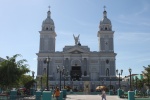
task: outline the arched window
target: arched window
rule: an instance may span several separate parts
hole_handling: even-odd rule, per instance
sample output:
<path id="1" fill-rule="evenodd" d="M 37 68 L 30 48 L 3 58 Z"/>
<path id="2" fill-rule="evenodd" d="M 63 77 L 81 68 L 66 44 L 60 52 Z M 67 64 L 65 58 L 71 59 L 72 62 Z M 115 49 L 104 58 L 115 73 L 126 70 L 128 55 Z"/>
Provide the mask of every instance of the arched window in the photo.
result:
<path id="1" fill-rule="evenodd" d="M 48 27 L 46 27 L 46 30 L 48 30 Z"/>
<path id="2" fill-rule="evenodd" d="M 109 69 L 107 67 L 106 72 L 106 76 L 109 76 Z"/>

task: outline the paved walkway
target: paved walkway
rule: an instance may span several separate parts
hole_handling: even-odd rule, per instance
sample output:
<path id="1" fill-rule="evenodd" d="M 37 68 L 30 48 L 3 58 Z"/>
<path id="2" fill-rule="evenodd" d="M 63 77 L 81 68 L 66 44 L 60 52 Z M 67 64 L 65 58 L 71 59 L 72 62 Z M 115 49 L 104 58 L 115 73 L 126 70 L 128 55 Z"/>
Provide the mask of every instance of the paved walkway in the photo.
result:
<path id="1" fill-rule="evenodd" d="M 101 100 L 101 95 L 67 95 L 67 96 L 66 100 Z M 107 95 L 106 98 L 108 100 L 124 100 L 126 99 L 121 99 L 117 97 L 119 96 L 113 96 Z"/>

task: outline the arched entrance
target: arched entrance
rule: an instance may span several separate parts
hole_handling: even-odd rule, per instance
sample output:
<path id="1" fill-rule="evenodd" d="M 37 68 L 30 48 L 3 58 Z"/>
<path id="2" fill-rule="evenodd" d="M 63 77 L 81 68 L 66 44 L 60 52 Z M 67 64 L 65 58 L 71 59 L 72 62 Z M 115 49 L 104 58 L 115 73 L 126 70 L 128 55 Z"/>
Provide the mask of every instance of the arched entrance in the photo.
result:
<path id="1" fill-rule="evenodd" d="M 74 65 L 76 66 L 72 66 L 71 71 L 71 80 L 76 81 L 80 81 L 81 75 L 82 75 L 81 66 L 80 66 Z"/>

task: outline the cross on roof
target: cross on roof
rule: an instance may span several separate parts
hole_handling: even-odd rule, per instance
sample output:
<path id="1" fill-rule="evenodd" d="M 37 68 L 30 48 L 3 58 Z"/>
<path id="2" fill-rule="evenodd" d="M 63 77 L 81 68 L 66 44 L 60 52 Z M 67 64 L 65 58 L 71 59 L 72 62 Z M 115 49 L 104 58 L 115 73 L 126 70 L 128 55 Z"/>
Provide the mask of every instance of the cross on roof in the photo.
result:
<path id="1" fill-rule="evenodd" d="M 106 7 L 107 6 L 104 6 L 104 12 Z"/>
<path id="2" fill-rule="evenodd" d="M 50 6 L 48 6 L 49 10 L 50 12 Z"/>

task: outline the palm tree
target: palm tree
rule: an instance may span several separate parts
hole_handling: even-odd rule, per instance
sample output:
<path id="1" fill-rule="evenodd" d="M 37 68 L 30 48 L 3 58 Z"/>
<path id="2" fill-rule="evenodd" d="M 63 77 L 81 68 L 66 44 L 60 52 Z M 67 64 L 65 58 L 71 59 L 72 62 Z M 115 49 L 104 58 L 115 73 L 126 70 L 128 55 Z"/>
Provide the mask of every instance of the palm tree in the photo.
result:
<path id="1" fill-rule="evenodd" d="M 145 70 L 141 72 L 145 75 L 143 76 L 146 77 L 145 81 L 146 79 L 146 84 L 149 88 L 150 90 L 150 65 L 146 66 L 148 67 L 143 66 Z"/>

